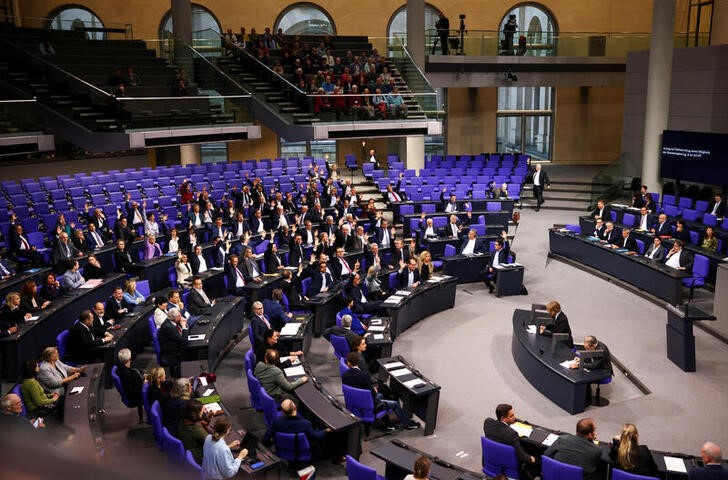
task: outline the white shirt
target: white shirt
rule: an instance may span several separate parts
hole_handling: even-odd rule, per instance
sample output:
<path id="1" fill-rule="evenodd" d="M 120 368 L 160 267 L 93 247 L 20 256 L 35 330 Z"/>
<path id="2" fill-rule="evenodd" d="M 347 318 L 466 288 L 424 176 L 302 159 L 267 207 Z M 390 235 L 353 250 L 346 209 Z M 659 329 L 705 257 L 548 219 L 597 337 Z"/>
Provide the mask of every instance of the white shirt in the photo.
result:
<path id="1" fill-rule="evenodd" d="M 453 213 L 457 211 L 457 205 L 454 203 L 452 203 L 448 202 L 446 206 L 445 211 L 447 213 Z"/>
<path id="2" fill-rule="evenodd" d="M 653 244 L 653 248 L 651 252 L 647 257 L 654 260 L 655 255 L 656 255 L 661 247 L 655 248 L 654 249 L 654 245 Z"/>
<path id="3" fill-rule="evenodd" d="M 643 230 L 647 230 L 647 221 L 648 215 L 646 214 L 644 215 L 642 215 L 640 219 L 639 229 Z"/>
<path id="4" fill-rule="evenodd" d="M 675 253 L 668 258 L 666 262 L 666 265 L 676 269 L 680 267 L 680 258 L 682 251 L 681 249 L 679 252 Z"/>
<path id="5" fill-rule="evenodd" d="M 458 225 L 455 223 L 450 223 L 452 234 L 456 238 L 459 232 Z"/>
<path id="6" fill-rule="evenodd" d="M 382 241 L 381 243 L 383 247 L 389 247 L 390 243 L 389 231 L 385 229 L 383 229 L 383 234 Z"/>
<path id="7" fill-rule="evenodd" d="M 408 276 L 407 285 L 408 287 L 412 285 L 414 282 L 414 271 L 408 269 Z"/>
<path id="8" fill-rule="evenodd" d="M 433 227 L 428 226 L 425 231 L 425 237 L 432 237 L 436 236 L 435 232 Z"/>
<path id="9" fill-rule="evenodd" d="M 241 288 L 245 286 L 244 278 L 237 265 L 234 269 L 236 273 L 236 282 L 235 284 L 236 288 Z"/>
<path id="10" fill-rule="evenodd" d="M 145 221 L 145 233 L 148 235 L 155 236 L 155 237 L 159 236 L 159 227 L 157 223 L 152 221 Z"/>
<path id="11" fill-rule="evenodd" d="M 534 173 L 533 180 L 533 184 L 537 186 L 539 186 L 541 185 L 540 180 L 540 175 L 541 171 L 537 171 Z"/>
<path id="12" fill-rule="evenodd" d="M 473 254 L 476 242 L 476 239 L 468 239 L 467 243 L 463 249 L 462 254 Z"/>
<path id="13" fill-rule="evenodd" d="M 257 233 L 264 233 L 265 229 L 264 230 L 264 225 L 262 219 L 259 219 L 257 231 Z"/>
<path id="14" fill-rule="evenodd" d="M 197 257 L 199 261 L 199 264 L 198 273 L 202 273 L 207 271 L 208 267 L 205 260 L 203 255 L 198 255 Z"/>
<path id="15" fill-rule="evenodd" d="M 347 274 L 351 274 L 352 272 L 351 268 L 348 264 L 343 258 L 339 258 L 342 268 L 342 276 L 346 275 Z"/>
<path id="16" fill-rule="evenodd" d="M 105 244 L 96 230 L 92 231 L 94 232 L 90 232 L 90 236 L 94 239 L 95 246 L 98 248 L 102 247 Z"/>
<path id="17" fill-rule="evenodd" d="M 283 214 L 282 213 L 279 217 L 279 227 L 282 226 L 288 226 L 287 220 L 285 215 Z"/>
<path id="18" fill-rule="evenodd" d="M 176 253 L 179 251 L 179 242 L 177 238 L 170 238 L 167 245 L 168 249 L 169 252 Z"/>
<path id="19" fill-rule="evenodd" d="M 203 300 L 206 304 L 211 304 L 209 297 L 206 294 L 203 289 L 195 289 L 201 296 Z"/>
<path id="20" fill-rule="evenodd" d="M 494 252 L 492 267 L 498 267 L 501 265 L 500 258 L 500 254 L 502 251 L 502 249 Z"/>
<path id="21" fill-rule="evenodd" d="M 710 214 L 717 215 L 717 210 L 720 204 L 721 203 L 715 202 L 713 209 Z"/>

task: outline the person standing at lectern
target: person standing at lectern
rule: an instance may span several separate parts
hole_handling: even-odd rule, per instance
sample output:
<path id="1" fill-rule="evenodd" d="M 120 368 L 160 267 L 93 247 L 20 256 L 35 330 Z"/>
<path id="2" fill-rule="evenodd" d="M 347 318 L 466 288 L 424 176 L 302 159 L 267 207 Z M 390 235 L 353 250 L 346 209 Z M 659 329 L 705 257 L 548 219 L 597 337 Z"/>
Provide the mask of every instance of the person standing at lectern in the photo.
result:
<path id="1" fill-rule="evenodd" d="M 569 337 L 566 343 L 569 348 L 573 348 L 574 345 L 571 331 L 567 316 L 562 311 L 559 302 L 553 300 L 546 303 L 546 310 L 551 318 L 553 319 L 553 323 L 549 325 L 541 325 L 539 328 L 541 335 L 550 336 L 554 333 L 566 333 Z"/>

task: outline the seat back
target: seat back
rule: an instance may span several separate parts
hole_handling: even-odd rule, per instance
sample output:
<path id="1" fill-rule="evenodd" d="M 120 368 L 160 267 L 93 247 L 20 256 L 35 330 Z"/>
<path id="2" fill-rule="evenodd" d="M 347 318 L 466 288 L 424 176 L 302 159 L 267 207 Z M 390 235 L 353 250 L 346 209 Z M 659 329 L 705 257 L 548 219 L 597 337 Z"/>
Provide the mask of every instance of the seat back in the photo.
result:
<path id="1" fill-rule="evenodd" d="M 612 480 L 657 480 L 657 477 L 646 476 L 629 473 L 622 470 L 615 468 L 611 468 L 612 476 Z"/>
<path id="2" fill-rule="evenodd" d="M 118 375 L 118 369 L 117 365 L 114 365 L 111 370 L 111 374 L 115 387 L 119 393 L 121 397 L 122 401 L 126 406 L 131 408 L 132 406 L 125 392 L 120 378 Z"/>
<path id="3" fill-rule="evenodd" d="M 346 362 L 346 358 L 344 357 L 339 360 L 339 368 L 340 376 L 343 376 L 344 373 L 350 369 L 347 364 Z"/>
<path id="4" fill-rule="evenodd" d="M 289 462 L 299 462 L 310 461 L 312 458 L 310 450 L 310 445 L 308 439 L 304 433 L 296 433 L 298 434 L 276 432 L 274 438 L 277 455 Z"/>
<path id="5" fill-rule="evenodd" d="M 580 234 L 581 232 L 581 228 L 579 225 L 575 224 L 566 224 L 565 227 L 568 230 L 577 234 Z"/>
<path id="6" fill-rule="evenodd" d="M 15 384 L 17 385 L 14 385 L 10 392 L 18 396 L 21 400 L 21 416 L 24 418 L 27 412 L 25 402 L 22 395 L 22 391 L 21 386 L 20 384 Z"/>
<path id="7" fill-rule="evenodd" d="M 251 405 L 255 410 L 259 411 L 263 411 L 263 407 L 261 399 L 260 394 L 262 387 L 259 381 L 254 375 L 252 370 L 246 370 L 246 375 L 250 396 L 250 401 Z"/>
<path id="8" fill-rule="evenodd" d="M 330 335 L 330 341 L 334 349 L 334 352 L 338 359 L 345 358 L 350 351 L 350 347 L 345 337 L 334 335 Z"/>
<path id="9" fill-rule="evenodd" d="M 185 450 L 181 441 L 170 434 L 167 428 L 163 426 L 162 431 L 163 452 L 164 451 L 168 461 L 171 465 L 178 466 L 182 466 L 185 461 Z"/>
<path id="10" fill-rule="evenodd" d="M 154 402 L 151 406 L 150 411 L 151 423 L 155 440 L 157 447 L 162 451 L 164 447 L 163 442 L 163 431 L 162 420 L 161 407 L 158 401 L 154 401 Z"/>
<path id="11" fill-rule="evenodd" d="M 348 480 L 377 480 L 378 476 L 376 470 L 360 463 L 349 455 L 346 455 L 346 472 Z"/>
<path id="12" fill-rule="evenodd" d="M 142 387 L 141 393 L 143 406 L 145 411 L 147 420 L 145 421 L 149 424 L 151 424 L 151 417 L 150 413 L 151 407 L 149 403 L 148 391 L 149 389 L 149 383 L 145 382 Z"/>
<path id="13" fill-rule="evenodd" d="M 255 351 L 254 353 L 253 347 L 247 351 L 246 352 L 244 356 L 245 364 L 245 369 L 251 371 L 251 374 L 254 370 L 256 365 Z"/>
<path id="14" fill-rule="evenodd" d="M 638 248 L 638 253 L 641 255 L 643 255 L 645 251 L 645 245 L 644 241 L 637 239 L 634 240 L 636 241 Z"/>
<path id="15" fill-rule="evenodd" d="M 634 226 L 636 218 L 635 215 L 626 213 L 623 216 L 622 224 L 625 226 L 630 228 Z"/>
<path id="16" fill-rule="evenodd" d="M 371 392 L 367 390 L 357 388 L 346 385 L 342 385 L 346 408 L 352 413 L 366 423 L 371 423 L 375 421 L 374 408 L 374 404 Z"/>
<path id="17" fill-rule="evenodd" d="M 161 364 L 161 349 L 158 337 L 158 334 L 155 322 L 154 321 L 154 317 L 150 316 L 148 319 L 148 326 L 150 333 L 151 338 L 153 347 L 155 351 L 158 364 Z"/>
<path id="18" fill-rule="evenodd" d="M 583 480 L 583 471 L 582 467 L 575 466 L 563 463 L 553 459 L 545 455 L 542 455 L 542 480 Z"/>
<path id="19" fill-rule="evenodd" d="M 455 246 L 448 244 L 447 243 L 444 247 L 444 256 L 448 257 L 450 256 L 454 256 L 457 254 L 457 250 Z"/>
<path id="20" fill-rule="evenodd" d="M 57 335 L 56 340 L 58 350 L 60 358 L 63 360 L 67 358 L 68 351 L 68 347 L 67 347 L 69 335 L 69 330 L 65 329 Z"/>
<path id="21" fill-rule="evenodd" d="M 482 470 L 487 475 L 493 477 L 499 474 L 505 474 L 508 478 L 515 479 L 519 479 L 518 468 L 519 464 L 516 455 L 515 449 L 513 446 L 500 443 L 490 440 L 485 437 L 481 437 L 483 464 Z"/>
<path id="22" fill-rule="evenodd" d="M 139 280 L 136 284 L 136 290 L 146 298 L 149 296 L 150 292 L 149 281 L 147 280 Z"/>
<path id="23" fill-rule="evenodd" d="M 264 388 L 259 388 L 259 395 L 264 415 L 264 420 L 268 428 L 280 415 L 280 413 L 277 409 L 277 405 L 274 399 L 268 395 Z"/>
<path id="24" fill-rule="evenodd" d="M 699 254 L 695 254 L 694 259 L 692 273 L 693 277 L 705 279 L 708 277 L 710 268 L 708 259 L 706 256 Z"/>
<path id="25" fill-rule="evenodd" d="M 486 203 L 486 211 L 500 211 L 501 209 L 501 202 L 497 201 L 490 201 Z"/>
<path id="26" fill-rule="evenodd" d="M 312 277 L 309 277 L 301 281 L 301 292 L 303 296 L 308 296 L 308 293 L 310 285 L 312 281 Z"/>

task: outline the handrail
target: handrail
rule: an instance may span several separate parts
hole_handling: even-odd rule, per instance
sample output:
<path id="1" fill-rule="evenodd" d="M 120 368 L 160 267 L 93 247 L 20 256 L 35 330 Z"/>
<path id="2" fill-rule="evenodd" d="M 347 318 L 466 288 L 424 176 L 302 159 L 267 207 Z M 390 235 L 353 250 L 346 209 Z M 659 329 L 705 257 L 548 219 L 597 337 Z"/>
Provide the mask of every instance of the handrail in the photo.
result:
<path id="1" fill-rule="evenodd" d="M 179 101 L 199 99 L 221 99 L 250 98 L 251 94 L 245 94 L 243 95 L 200 95 L 178 96 L 149 97 L 116 97 L 116 100 L 123 101 L 134 101 L 141 100 L 145 101 L 162 100 L 179 100 Z"/>
<path id="2" fill-rule="evenodd" d="M 48 66 L 77 81 L 105 97 L 110 98 L 113 96 L 105 91 L 91 84 L 67 71 L 57 65 L 42 58 L 34 54 L 27 50 L 17 46 L 9 42 L 4 38 L 0 38 L 0 42 L 16 50 L 20 50 L 24 54 L 29 56 L 34 60 L 39 61 Z"/>
<path id="3" fill-rule="evenodd" d="M 235 85 L 238 88 L 243 91 L 248 95 L 252 95 L 253 94 L 243 87 L 226 73 L 220 69 L 211 62 L 203 55 L 196 51 L 193 47 L 182 41 L 177 37 L 173 35 L 175 42 L 179 42 L 196 55 L 205 61 L 209 66 L 222 75 Z"/>
<path id="4" fill-rule="evenodd" d="M 418 72 L 424 79 L 428 87 L 434 90 L 434 89 L 424 73 L 423 73 L 418 64 L 414 61 L 409 52 L 407 48 L 404 44 L 401 39 L 399 39 L 403 50 L 409 60 L 415 67 Z"/>
<path id="5" fill-rule="evenodd" d="M 304 95 L 307 94 L 282 76 L 273 70 L 267 65 L 256 58 L 248 52 L 240 47 L 236 45 L 234 45 L 238 50 L 243 53 L 248 57 L 252 59 L 263 67 L 271 73 L 276 77 L 281 80 L 287 84 L 297 92 Z M 224 40 L 224 34 L 219 36 Z"/>
<path id="6" fill-rule="evenodd" d="M 22 21 L 26 19 L 29 20 L 43 20 L 49 23 L 56 19 L 45 17 L 22 16 L 18 18 Z M 127 30 L 132 27 L 132 23 L 112 22 L 101 22 L 101 25 L 105 26 L 110 25 L 124 26 Z M 73 22 L 73 20 L 69 21 L 70 20 L 60 20 L 63 22 Z"/>

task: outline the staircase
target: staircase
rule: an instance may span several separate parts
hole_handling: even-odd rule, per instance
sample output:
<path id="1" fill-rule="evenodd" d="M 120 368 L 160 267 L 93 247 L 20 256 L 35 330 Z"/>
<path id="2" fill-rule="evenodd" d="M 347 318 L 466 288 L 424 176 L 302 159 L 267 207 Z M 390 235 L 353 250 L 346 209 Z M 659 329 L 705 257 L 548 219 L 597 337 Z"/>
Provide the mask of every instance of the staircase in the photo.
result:
<path id="1" fill-rule="evenodd" d="M 594 175 L 603 167 L 599 166 L 591 167 L 547 164 L 543 166 L 547 172 L 551 181 L 550 188 L 544 190 L 544 202 L 541 206 L 542 209 L 583 212 L 592 209 L 596 203 L 596 199 L 603 196 L 607 198 L 615 186 L 609 183 L 593 182 Z M 529 183 L 523 185 L 521 193 L 521 202 L 522 208 L 535 209 L 536 205 L 536 200 L 533 195 L 533 185 Z"/>

